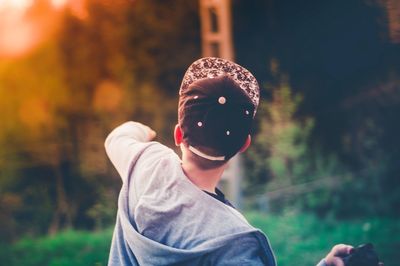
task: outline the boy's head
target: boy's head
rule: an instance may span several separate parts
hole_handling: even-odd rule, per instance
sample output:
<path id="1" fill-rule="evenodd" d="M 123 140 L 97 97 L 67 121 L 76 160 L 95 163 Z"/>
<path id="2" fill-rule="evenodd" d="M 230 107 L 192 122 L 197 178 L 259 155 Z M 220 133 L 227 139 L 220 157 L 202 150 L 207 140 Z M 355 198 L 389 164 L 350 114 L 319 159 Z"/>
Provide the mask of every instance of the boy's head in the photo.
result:
<path id="1" fill-rule="evenodd" d="M 225 163 L 245 146 L 249 144 L 251 130 L 253 121 L 259 101 L 259 86 L 253 75 L 246 69 L 230 61 L 218 58 L 207 57 L 195 61 L 188 69 L 184 77 L 179 91 L 178 124 L 179 136 L 183 143 L 191 152 L 193 158 L 200 157 L 199 162 L 203 161 L 212 165 L 219 165 Z"/>

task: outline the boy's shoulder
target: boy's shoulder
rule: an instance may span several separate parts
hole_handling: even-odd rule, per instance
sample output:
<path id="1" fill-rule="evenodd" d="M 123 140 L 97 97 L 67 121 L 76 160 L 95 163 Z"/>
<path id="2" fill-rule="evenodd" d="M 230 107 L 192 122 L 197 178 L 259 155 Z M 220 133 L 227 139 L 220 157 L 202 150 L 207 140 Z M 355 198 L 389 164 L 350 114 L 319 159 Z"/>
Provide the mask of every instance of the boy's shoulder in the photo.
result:
<path id="1" fill-rule="evenodd" d="M 141 160 L 140 163 L 148 163 L 152 162 L 153 163 L 157 163 L 164 160 L 170 160 L 171 162 L 176 161 L 180 161 L 179 156 L 175 153 L 176 152 L 167 146 L 159 142 L 155 141 L 150 141 L 150 142 L 143 143 L 143 145 L 147 146 L 141 151 L 138 157 L 138 161 Z"/>

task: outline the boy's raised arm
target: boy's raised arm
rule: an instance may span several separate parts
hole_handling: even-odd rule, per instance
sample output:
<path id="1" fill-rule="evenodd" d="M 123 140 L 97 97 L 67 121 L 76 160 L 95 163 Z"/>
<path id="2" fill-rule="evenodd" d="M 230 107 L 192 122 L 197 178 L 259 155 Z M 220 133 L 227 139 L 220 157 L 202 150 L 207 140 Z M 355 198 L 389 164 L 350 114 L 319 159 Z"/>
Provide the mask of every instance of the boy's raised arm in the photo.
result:
<path id="1" fill-rule="evenodd" d="M 137 122 L 130 121 L 123 124 L 114 129 L 107 137 L 105 141 L 105 149 L 108 156 L 120 175 L 123 180 L 124 180 L 128 173 L 130 167 L 133 161 L 143 150 L 149 144 L 145 143 L 152 140 L 156 135 L 156 134 L 152 129 L 147 126 Z"/>

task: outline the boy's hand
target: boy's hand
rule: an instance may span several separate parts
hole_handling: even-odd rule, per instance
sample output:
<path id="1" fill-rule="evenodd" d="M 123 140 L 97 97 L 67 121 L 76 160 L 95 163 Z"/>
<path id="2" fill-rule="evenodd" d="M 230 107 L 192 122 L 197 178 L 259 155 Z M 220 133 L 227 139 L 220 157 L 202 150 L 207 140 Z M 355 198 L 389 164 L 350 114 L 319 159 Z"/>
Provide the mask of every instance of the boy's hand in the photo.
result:
<path id="1" fill-rule="evenodd" d="M 327 266 L 344 266 L 344 262 L 343 261 L 340 257 L 343 257 L 351 253 L 353 249 L 353 247 L 349 245 L 341 244 L 337 244 L 339 245 L 335 245 L 325 258 L 325 262 Z"/>

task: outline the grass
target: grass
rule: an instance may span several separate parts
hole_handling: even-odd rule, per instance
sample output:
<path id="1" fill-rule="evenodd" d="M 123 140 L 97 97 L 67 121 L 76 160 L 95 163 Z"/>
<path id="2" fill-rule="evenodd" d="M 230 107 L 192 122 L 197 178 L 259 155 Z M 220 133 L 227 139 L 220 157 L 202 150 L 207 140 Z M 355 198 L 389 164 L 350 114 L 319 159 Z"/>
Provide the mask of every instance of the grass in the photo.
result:
<path id="1" fill-rule="evenodd" d="M 89 265 L 102 266 L 107 265 L 108 256 L 112 234 L 112 229 L 101 231 L 100 232 L 66 231 L 53 236 L 49 236 L 36 239 L 24 239 L 14 244 L 5 254 L 5 250 L 0 251 L 0 265 L 4 265 L 33 266 L 43 265 L 52 266 L 68 266 L 73 265 L 78 266 L 83 265 L 87 266 Z M 2 255 L 8 256 L 4 260 Z M 12 256 L 8 253 L 11 252 Z"/>
<path id="2" fill-rule="evenodd" d="M 320 220 L 312 215 L 306 214 L 287 213 L 279 216 L 271 215 L 262 215 L 258 213 L 247 213 L 247 217 L 251 224 L 261 229 L 268 235 L 280 266 L 297 265 L 315 265 L 330 249 L 335 243 L 347 243 L 355 245 L 367 242 L 372 242 L 385 265 L 390 266 L 398 265 L 396 252 L 400 249 L 400 224 L 397 220 L 376 218 L 356 221 L 348 221 Z M 112 235 L 112 228 L 98 232 L 68 231 L 52 236 L 47 236 L 35 239 L 24 239 L 10 246 L 4 245 L 0 247 L 0 265 L 34 266 L 38 265 L 49 266 L 64 266 L 71 265 L 78 266 L 89 265 L 100 266 L 107 265 L 108 254 Z"/>
<path id="3" fill-rule="evenodd" d="M 381 261 L 385 262 L 385 266 L 391 266 L 398 265 L 397 254 L 400 247 L 400 223 L 396 220 L 375 218 L 353 221 L 320 220 L 311 215 L 305 214 L 286 214 L 282 216 L 270 216 L 253 213 L 249 213 L 247 217 L 251 224 L 265 232 L 269 238 L 280 266 L 291 265 L 314 265 L 322 258 L 326 255 L 335 244 L 342 243 L 350 244 L 354 246 L 369 242 L 373 243 L 375 248 L 379 255 Z"/>

